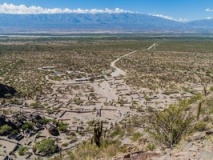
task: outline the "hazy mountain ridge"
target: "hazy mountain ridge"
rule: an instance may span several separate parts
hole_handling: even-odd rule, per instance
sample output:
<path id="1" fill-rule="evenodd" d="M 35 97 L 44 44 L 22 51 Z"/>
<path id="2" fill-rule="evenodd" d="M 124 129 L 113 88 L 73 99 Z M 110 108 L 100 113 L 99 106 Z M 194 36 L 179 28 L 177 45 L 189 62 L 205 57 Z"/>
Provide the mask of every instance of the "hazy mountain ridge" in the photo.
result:
<path id="1" fill-rule="evenodd" d="M 5 32 L 31 31 L 68 31 L 77 30 L 81 31 L 90 30 L 112 30 L 121 31 L 144 32 L 213 32 L 213 20 L 205 20 L 185 22 L 180 22 L 166 19 L 159 17 L 143 14 L 130 13 L 110 14 L 105 13 L 95 14 L 77 14 L 71 13 L 73 14 L 32 14 L 24 15 L 12 14 L 0 14 L 0 20 L 1 18 L 0 27 L 0 31 Z"/>

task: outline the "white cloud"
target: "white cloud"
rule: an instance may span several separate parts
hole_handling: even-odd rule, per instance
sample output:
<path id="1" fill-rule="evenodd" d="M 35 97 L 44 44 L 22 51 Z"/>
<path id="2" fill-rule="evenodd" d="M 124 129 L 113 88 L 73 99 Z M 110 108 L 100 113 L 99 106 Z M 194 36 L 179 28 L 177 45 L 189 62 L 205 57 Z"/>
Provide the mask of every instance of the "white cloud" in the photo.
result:
<path id="1" fill-rule="evenodd" d="M 208 17 L 205 19 L 213 19 L 213 17 Z"/>
<path id="2" fill-rule="evenodd" d="M 85 9 L 77 8 L 79 9 L 62 8 L 64 9 L 58 8 L 45 8 L 38 6 L 28 6 L 21 4 L 23 5 L 17 5 L 6 3 L 2 3 L 4 4 L 0 4 L 0 14 L 48 14 L 67 13 L 83 13 L 81 14 L 88 13 L 92 14 L 101 13 L 139 13 L 137 12 L 130 11 L 128 10 L 124 10 L 119 8 L 111 9 L 106 8 L 104 9 Z M 148 14 L 150 15 L 167 19 L 177 21 L 185 22 L 186 20 L 187 19 L 179 18 L 181 19 L 176 19 L 172 17 L 163 15 L 161 14 Z M 209 8 L 208 10 L 210 10 Z"/>
<path id="3" fill-rule="evenodd" d="M 207 8 L 204 10 L 207 12 L 213 12 L 213 9 Z"/>
<path id="4" fill-rule="evenodd" d="M 4 4 L 0 5 L 0 13 L 5 14 L 49 14 L 66 13 L 89 13 L 93 14 L 98 13 L 133 13 L 135 12 L 125 10 L 118 8 L 116 8 L 112 10 L 107 8 L 103 9 L 83 9 L 77 8 L 79 9 L 75 9 L 63 8 L 65 9 L 57 8 L 45 8 L 38 6 L 29 6 L 29 7 L 25 5 L 17 5 L 5 3 L 2 3 Z"/>
<path id="5" fill-rule="evenodd" d="M 150 15 L 163 18 L 166 19 L 180 22 L 186 22 L 187 20 L 188 19 L 182 18 L 176 19 L 172 17 L 160 14 L 148 14 Z"/>

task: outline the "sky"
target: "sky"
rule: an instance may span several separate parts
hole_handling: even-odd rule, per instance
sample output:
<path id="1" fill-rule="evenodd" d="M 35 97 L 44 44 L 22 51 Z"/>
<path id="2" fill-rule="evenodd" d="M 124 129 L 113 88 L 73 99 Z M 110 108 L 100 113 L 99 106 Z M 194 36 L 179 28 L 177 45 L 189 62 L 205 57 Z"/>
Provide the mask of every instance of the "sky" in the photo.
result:
<path id="1" fill-rule="evenodd" d="M 0 0 L 0 13 L 19 14 L 27 14 L 50 13 L 74 13 L 72 12 L 81 13 L 113 13 L 132 12 L 130 13 L 136 12 L 138 13 L 154 15 L 162 17 L 179 21 L 187 21 L 205 19 L 213 19 L 213 0 Z"/>

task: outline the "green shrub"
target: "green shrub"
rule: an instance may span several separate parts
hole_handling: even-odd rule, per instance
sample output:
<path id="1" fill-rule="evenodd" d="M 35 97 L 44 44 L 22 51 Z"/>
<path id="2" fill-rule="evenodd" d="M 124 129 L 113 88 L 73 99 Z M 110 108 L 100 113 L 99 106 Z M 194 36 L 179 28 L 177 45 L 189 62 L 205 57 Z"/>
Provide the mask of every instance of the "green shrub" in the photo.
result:
<path id="1" fill-rule="evenodd" d="M 121 105 L 119 106 L 123 106 L 124 104 L 124 100 L 120 98 L 119 98 L 117 102 L 119 104 Z"/>
<path id="2" fill-rule="evenodd" d="M 207 130 L 207 123 L 202 121 L 201 121 L 197 123 L 194 128 L 196 132 L 197 131 L 201 131 L 200 132 Z"/>
<path id="3" fill-rule="evenodd" d="M 155 146 L 154 144 L 150 144 L 150 143 L 146 146 L 146 150 L 150 151 L 154 151 L 156 147 Z"/>
<path id="4" fill-rule="evenodd" d="M 154 112 L 154 108 L 150 106 L 148 106 L 147 109 L 147 111 L 151 113 L 152 112 Z"/>
<path id="5" fill-rule="evenodd" d="M 100 150 L 96 145 L 92 145 L 89 143 L 85 143 L 87 142 L 80 144 L 76 149 L 74 152 L 69 153 L 69 155 L 70 159 L 75 160 L 88 160 L 86 159 L 91 160 L 97 158 L 100 154 Z"/>
<path id="6" fill-rule="evenodd" d="M 202 94 L 198 94 L 191 97 L 191 98 L 187 100 L 189 104 L 193 104 L 193 103 L 197 102 L 197 101 L 202 99 Z"/>
<path id="7" fill-rule="evenodd" d="M 208 113 L 213 114 L 213 98 L 211 97 L 209 98 L 205 101 L 205 102 L 208 108 Z"/>
<path id="8" fill-rule="evenodd" d="M 108 158 L 115 156 L 118 150 L 118 146 L 114 144 L 110 144 L 112 145 L 107 146 L 103 151 Z"/>
<path id="9" fill-rule="evenodd" d="M 45 107 L 38 102 L 36 102 L 29 105 L 32 106 L 33 109 L 36 109 L 43 108 Z"/>
<path id="10" fill-rule="evenodd" d="M 89 126 L 93 126 L 96 121 L 94 120 L 89 120 L 91 121 L 87 121 L 87 123 Z"/>
<path id="11" fill-rule="evenodd" d="M 12 127 L 11 127 L 6 124 L 6 125 L 1 126 L 0 129 L 0 135 L 3 135 L 8 134 L 13 130 Z"/>
<path id="12" fill-rule="evenodd" d="M 45 118 L 43 118 L 38 120 L 37 119 L 38 123 L 39 123 L 43 125 L 44 125 L 50 122 L 50 120 Z"/>
<path id="13" fill-rule="evenodd" d="M 213 92 L 213 86 L 211 86 L 210 89 L 211 92 Z"/>
<path id="14" fill-rule="evenodd" d="M 50 139 L 44 139 L 39 142 L 36 143 L 34 147 L 34 149 L 39 153 L 46 154 L 50 155 L 48 154 L 52 154 L 56 152 L 57 152 L 58 147 L 59 146 L 55 145 L 55 141 L 49 138 Z"/>
<path id="15" fill-rule="evenodd" d="M 194 118 L 191 114 L 187 114 L 185 110 L 186 105 L 182 105 L 178 104 L 180 105 L 172 105 L 168 108 L 161 112 L 155 113 L 151 115 L 148 119 L 147 130 L 155 140 L 166 146 L 171 148 L 181 140 L 182 136 L 186 134 L 191 128 L 191 125 Z"/>
<path id="16" fill-rule="evenodd" d="M 64 147 L 66 147 L 70 144 L 68 143 L 63 143 L 62 146 Z"/>
<path id="17" fill-rule="evenodd" d="M 131 139 L 134 143 L 136 141 L 142 136 L 141 133 L 137 132 L 133 133 L 133 134 L 131 138 Z"/>
<path id="18" fill-rule="evenodd" d="M 28 149 L 26 146 L 21 146 L 18 151 L 18 154 L 21 156 L 23 156 L 27 153 Z"/>
<path id="19" fill-rule="evenodd" d="M 33 123 L 31 122 L 26 122 L 25 124 L 21 126 L 22 131 L 23 130 L 28 130 L 26 129 L 32 130 L 33 128 Z"/>
<path id="20" fill-rule="evenodd" d="M 120 146 L 119 148 L 119 152 L 126 153 L 128 152 L 128 147 L 123 145 L 124 146 Z"/>
<path id="21" fill-rule="evenodd" d="M 68 127 L 68 124 L 62 123 L 64 122 L 57 121 L 53 121 L 53 122 L 56 126 L 59 131 L 66 132 Z"/>
<path id="22" fill-rule="evenodd" d="M 142 112 L 143 111 L 142 107 L 138 107 L 136 108 L 137 112 Z"/>
<path id="23" fill-rule="evenodd" d="M 111 137 L 120 136 L 118 137 L 123 137 L 125 133 L 125 132 L 120 126 L 116 126 L 115 130 L 111 133 Z"/>

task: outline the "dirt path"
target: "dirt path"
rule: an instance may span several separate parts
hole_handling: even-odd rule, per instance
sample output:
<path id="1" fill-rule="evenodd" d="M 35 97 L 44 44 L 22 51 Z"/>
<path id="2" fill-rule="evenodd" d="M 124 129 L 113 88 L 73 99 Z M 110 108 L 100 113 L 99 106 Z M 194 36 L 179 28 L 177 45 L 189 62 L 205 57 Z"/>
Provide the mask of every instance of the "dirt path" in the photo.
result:
<path id="1" fill-rule="evenodd" d="M 117 62 L 122 58 L 130 55 L 131 54 L 136 52 L 137 51 L 133 51 L 131 52 L 126 54 L 118 58 L 112 62 L 111 62 L 110 66 L 115 69 L 114 73 L 113 71 L 111 75 L 113 76 L 111 77 L 116 77 L 121 75 L 125 76 L 126 72 L 123 70 L 117 67 L 115 64 Z"/>
<path id="2" fill-rule="evenodd" d="M 121 75 L 125 76 L 126 74 L 126 72 L 125 71 L 121 69 L 116 66 L 116 62 L 118 62 L 121 58 L 126 57 L 136 52 L 136 51 L 137 50 L 133 51 L 122 56 L 118 58 L 112 62 L 111 62 L 110 66 L 115 69 L 114 72 L 111 73 L 112 77 L 116 77 Z M 157 45 L 157 43 L 152 44 L 149 48 L 148 46 L 147 50 L 149 50 L 156 47 Z"/>
<path id="3" fill-rule="evenodd" d="M 153 48 L 154 48 L 154 50 L 157 45 L 157 43 L 155 43 L 151 45 L 147 50 L 149 50 Z"/>

